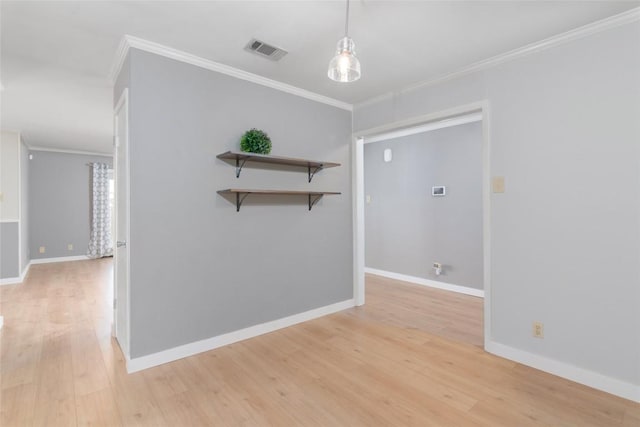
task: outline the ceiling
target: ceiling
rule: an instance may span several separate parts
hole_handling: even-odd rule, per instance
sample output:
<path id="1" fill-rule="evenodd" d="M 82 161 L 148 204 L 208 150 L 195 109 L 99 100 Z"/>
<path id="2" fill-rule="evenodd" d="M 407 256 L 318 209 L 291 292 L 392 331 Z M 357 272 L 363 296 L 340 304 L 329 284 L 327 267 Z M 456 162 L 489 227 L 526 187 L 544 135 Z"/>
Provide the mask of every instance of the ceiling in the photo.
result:
<path id="1" fill-rule="evenodd" d="M 25 141 L 32 146 L 106 153 L 111 152 L 112 126 L 112 87 L 108 74 L 120 39 L 126 34 L 142 38 L 349 103 L 355 103 L 460 69 L 473 63 L 522 46 L 637 7 L 638 1 L 391 1 L 353 0 L 351 6 L 350 34 L 354 39 L 364 75 L 358 82 L 347 84 L 331 82 L 326 76 L 327 65 L 344 30 L 345 1 L 131 1 L 43 2 L 2 0 L 0 4 L 1 44 L 0 79 L 5 89 L 0 93 L 2 129 L 21 131 Z M 290 52 L 278 63 L 245 52 L 242 48 L 253 37 L 286 49 Z"/>

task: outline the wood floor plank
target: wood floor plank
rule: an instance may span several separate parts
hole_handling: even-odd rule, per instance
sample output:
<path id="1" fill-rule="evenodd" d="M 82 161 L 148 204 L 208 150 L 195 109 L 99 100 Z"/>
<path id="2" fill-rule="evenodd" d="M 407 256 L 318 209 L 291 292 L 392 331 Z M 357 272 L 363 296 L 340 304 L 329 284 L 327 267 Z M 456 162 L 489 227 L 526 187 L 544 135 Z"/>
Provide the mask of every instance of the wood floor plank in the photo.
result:
<path id="1" fill-rule="evenodd" d="M 111 333 L 113 264 L 110 259 L 34 265 L 23 284 L 0 287 L 0 309 L 6 320 L 0 334 L 0 423 L 1 427 L 58 426 L 370 426 L 595 427 L 640 427 L 640 405 L 483 352 L 482 299 L 367 275 L 367 304 L 228 346 L 132 374 L 127 374 L 125 359 Z"/>
<path id="2" fill-rule="evenodd" d="M 15 426 L 32 425 L 34 417 L 37 388 L 34 383 L 16 385 L 9 388 L 3 388 L 0 392 L 0 426 L 4 426 L 11 427 Z"/>
<path id="3" fill-rule="evenodd" d="M 120 418 L 118 408 L 111 388 L 108 387 L 103 389 L 86 394 L 76 396 L 76 403 L 77 426 L 120 426 L 124 424 Z"/>

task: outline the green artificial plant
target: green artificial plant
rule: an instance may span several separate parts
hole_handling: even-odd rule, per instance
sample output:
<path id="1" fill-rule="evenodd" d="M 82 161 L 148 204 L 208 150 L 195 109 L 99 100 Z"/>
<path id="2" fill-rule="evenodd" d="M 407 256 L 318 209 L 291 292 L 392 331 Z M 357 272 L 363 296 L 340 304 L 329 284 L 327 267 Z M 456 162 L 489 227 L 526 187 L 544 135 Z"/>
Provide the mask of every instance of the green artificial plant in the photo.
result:
<path id="1" fill-rule="evenodd" d="M 244 133 L 241 139 L 240 143 L 240 147 L 243 152 L 247 152 L 261 154 L 269 154 L 271 151 L 272 145 L 271 141 L 269 137 L 264 131 L 254 128 L 253 128 Z"/>

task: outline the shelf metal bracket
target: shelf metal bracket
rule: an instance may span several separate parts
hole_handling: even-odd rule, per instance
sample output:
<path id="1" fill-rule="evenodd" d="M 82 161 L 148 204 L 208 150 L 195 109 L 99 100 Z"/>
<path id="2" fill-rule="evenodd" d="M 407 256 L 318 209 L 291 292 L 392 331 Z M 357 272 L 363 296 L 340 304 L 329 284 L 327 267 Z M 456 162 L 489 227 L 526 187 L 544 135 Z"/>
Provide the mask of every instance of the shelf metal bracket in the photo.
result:
<path id="1" fill-rule="evenodd" d="M 312 194 L 309 194 L 308 197 L 308 203 L 309 211 L 311 211 L 313 206 L 323 197 L 323 194 L 315 195 L 316 196 L 314 199 Z"/>
<path id="2" fill-rule="evenodd" d="M 237 212 L 241 211 L 240 210 L 240 208 L 244 200 L 250 193 L 246 192 L 248 193 L 243 193 L 242 197 L 241 198 L 241 193 L 236 193 L 236 202 Z"/>
<path id="3" fill-rule="evenodd" d="M 308 180 L 309 184 L 312 180 L 312 179 L 316 173 L 323 169 L 323 165 L 320 165 L 312 169 L 312 168 L 309 164 L 308 169 Z"/>
<path id="4" fill-rule="evenodd" d="M 236 178 L 239 178 L 241 171 L 246 162 L 249 158 L 250 157 L 244 157 L 242 160 L 238 157 L 236 157 Z"/>

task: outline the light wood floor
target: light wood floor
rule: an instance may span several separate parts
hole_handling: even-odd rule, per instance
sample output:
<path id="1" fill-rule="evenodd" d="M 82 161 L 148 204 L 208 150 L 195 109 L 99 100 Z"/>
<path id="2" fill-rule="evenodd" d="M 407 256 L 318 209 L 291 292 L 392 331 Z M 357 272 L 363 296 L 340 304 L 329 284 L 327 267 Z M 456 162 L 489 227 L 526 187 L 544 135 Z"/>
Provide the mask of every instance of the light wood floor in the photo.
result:
<path id="1" fill-rule="evenodd" d="M 373 277 L 367 279 L 367 305 L 127 376 L 122 355 L 110 335 L 112 263 L 106 260 L 34 265 L 24 284 L 0 287 L 0 311 L 5 317 L 5 325 L 1 332 L 0 426 L 60 425 L 243 426 L 512 426 L 640 426 L 640 405 L 535 370 L 486 353 L 479 347 L 481 329 L 480 304 L 476 299 Z"/>

